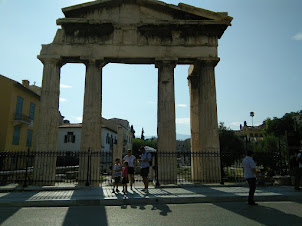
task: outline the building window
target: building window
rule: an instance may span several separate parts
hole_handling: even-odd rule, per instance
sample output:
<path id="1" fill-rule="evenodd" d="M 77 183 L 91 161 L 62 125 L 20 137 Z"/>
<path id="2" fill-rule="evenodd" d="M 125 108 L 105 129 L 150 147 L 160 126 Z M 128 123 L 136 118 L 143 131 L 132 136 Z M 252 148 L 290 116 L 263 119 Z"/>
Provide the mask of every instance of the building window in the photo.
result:
<path id="1" fill-rule="evenodd" d="M 74 136 L 73 132 L 67 132 L 67 136 L 66 134 L 64 138 L 64 143 L 75 143 L 75 134 Z"/>
<path id="2" fill-rule="evenodd" d="M 106 143 L 109 144 L 109 134 L 107 133 L 106 139 Z"/>
<path id="3" fill-rule="evenodd" d="M 23 104 L 23 98 L 19 96 L 17 96 L 16 112 L 16 119 L 21 119 Z"/>
<path id="4" fill-rule="evenodd" d="M 31 103 L 30 104 L 29 116 L 31 120 L 34 120 L 35 108 L 35 104 Z"/>
<path id="5" fill-rule="evenodd" d="M 250 137 L 253 137 L 253 133 L 250 133 Z"/>
<path id="6" fill-rule="evenodd" d="M 255 133 L 255 137 L 258 137 L 258 135 L 259 134 Z"/>
<path id="7" fill-rule="evenodd" d="M 19 145 L 20 131 L 20 127 L 19 126 L 15 126 L 14 128 L 13 141 L 13 145 Z"/>
<path id="8" fill-rule="evenodd" d="M 32 139 L 33 131 L 29 129 L 27 131 L 27 138 L 26 145 L 27 147 L 31 147 L 32 145 Z"/>

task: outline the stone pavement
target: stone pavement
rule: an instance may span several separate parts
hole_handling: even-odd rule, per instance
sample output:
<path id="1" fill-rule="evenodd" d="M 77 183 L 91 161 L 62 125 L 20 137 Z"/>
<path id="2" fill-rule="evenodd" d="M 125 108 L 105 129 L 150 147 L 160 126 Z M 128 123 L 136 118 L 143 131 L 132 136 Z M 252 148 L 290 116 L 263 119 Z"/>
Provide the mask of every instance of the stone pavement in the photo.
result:
<path id="1" fill-rule="evenodd" d="M 22 207 L 78 206 L 113 205 L 129 205 L 134 204 L 143 205 L 159 203 L 174 204 L 216 202 L 234 202 L 239 201 L 246 202 L 248 194 L 248 187 L 240 185 L 239 186 L 231 185 L 212 185 L 168 186 L 156 188 L 150 187 L 148 195 L 142 191 L 142 187 L 135 187 L 133 191 L 130 190 L 127 195 L 120 193 L 116 194 L 112 193 L 112 189 L 110 186 L 100 187 L 90 187 L 72 186 L 68 186 L 44 187 L 30 187 L 23 189 L 19 189 L 12 187 L 0 187 L 0 207 L 9 207 L 13 206 Z M 295 191 L 291 186 L 282 186 L 278 187 L 257 187 L 255 198 L 256 201 L 302 201 L 302 191 Z"/>

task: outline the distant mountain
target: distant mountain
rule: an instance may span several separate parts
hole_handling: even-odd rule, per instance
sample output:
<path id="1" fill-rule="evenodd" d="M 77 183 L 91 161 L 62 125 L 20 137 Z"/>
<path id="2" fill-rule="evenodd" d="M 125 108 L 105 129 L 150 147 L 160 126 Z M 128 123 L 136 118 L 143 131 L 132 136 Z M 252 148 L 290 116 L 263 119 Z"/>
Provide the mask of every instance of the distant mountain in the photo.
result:
<path id="1" fill-rule="evenodd" d="M 191 136 L 189 135 L 184 134 L 180 134 L 176 133 L 176 139 L 179 140 L 185 140 L 191 138 Z M 145 136 L 145 140 L 146 139 L 156 138 L 156 136 Z M 138 138 L 140 138 L 139 136 Z"/>
<path id="2" fill-rule="evenodd" d="M 191 138 L 191 136 L 189 135 L 184 134 L 180 134 L 176 133 L 176 139 L 179 140 L 185 140 Z"/>

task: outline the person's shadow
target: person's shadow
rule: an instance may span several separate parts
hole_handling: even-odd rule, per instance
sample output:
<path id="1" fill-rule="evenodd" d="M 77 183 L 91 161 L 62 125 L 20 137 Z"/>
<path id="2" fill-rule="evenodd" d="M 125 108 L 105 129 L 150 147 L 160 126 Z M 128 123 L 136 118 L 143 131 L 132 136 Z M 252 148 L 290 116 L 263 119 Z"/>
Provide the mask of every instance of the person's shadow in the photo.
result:
<path id="1" fill-rule="evenodd" d="M 282 202 L 282 204 L 272 203 L 261 203 L 257 206 L 250 206 L 246 203 L 242 203 L 238 206 L 231 202 L 224 202 L 222 203 L 214 203 L 214 205 L 218 206 L 232 212 L 259 223 L 265 225 L 301 225 L 302 221 L 302 218 L 298 216 L 293 213 L 286 213 L 296 209 L 298 214 L 301 210 L 301 206 L 302 202 Z M 282 205 L 281 210 L 276 209 Z M 269 205 L 274 206 L 274 208 L 267 206 Z"/>
<path id="2" fill-rule="evenodd" d="M 156 204 L 150 204 L 142 205 L 144 204 L 136 205 L 135 204 L 123 205 L 122 204 L 121 209 L 127 209 L 129 207 L 133 209 L 145 210 L 146 209 L 146 205 L 148 205 L 152 206 L 151 210 L 154 211 L 159 210 L 159 214 L 163 216 L 167 216 L 168 214 L 168 213 L 172 212 L 170 208 L 166 204 L 160 203 Z"/>

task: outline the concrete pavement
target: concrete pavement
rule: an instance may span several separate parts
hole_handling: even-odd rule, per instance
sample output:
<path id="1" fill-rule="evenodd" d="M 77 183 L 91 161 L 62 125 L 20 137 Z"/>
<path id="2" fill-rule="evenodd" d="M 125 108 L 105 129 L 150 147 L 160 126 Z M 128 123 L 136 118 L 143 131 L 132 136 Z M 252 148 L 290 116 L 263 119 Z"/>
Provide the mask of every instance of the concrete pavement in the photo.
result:
<path id="1" fill-rule="evenodd" d="M 21 207 L 47 207 L 54 206 L 58 207 L 63 206 L 94 206 L 99 205 L 110 206 L 140 204 L 145 204 L 143 205 L 158 203 L 173 204 L 221 202 L 234 202 L 239 201 L 246 202 L 248 194 L 248 187 L 240 185 L 196 185 L 168 186 L 157 188 L 151 187 L 147 194 L 142 191 L 142 187 L 135 187 L 133 191 L 129 190 L 127 195 L 121 193 L 113 194 L 111 186 L 99 187 L 87 187 L 68 185 L 70 186 L 42 187 L 31 187 L 19 189 L 12 186 L 0 187 L 0 207 L 8 207 L 12 206 Z M 277 187 L 257 187 L 255 198 L 256 201 L 302 201 L 302 191 L 295 191 L 291 186 L 281 186 Z"/>

